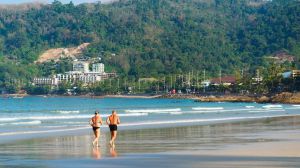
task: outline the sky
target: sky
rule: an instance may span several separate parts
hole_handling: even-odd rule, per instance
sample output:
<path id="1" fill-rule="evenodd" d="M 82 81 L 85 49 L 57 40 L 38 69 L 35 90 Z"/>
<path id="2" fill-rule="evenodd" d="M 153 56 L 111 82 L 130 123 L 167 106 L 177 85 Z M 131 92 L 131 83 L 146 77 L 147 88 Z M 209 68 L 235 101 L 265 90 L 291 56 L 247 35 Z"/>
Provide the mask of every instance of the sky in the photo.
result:
<path id="1" fill-rule="evenodd" d="M 39 2 L 50 3 L 54 1 L 52 0 L 0 0 L 0 4 L 18 4 L 22 3 L 35 2 Z M 87 2 L 95 2 L 100 1 L 100 0 L 73 0 L 71 1 L 75 4 L 77 4 Z M 63 3 L 68 3 L 72 0 L 59 0 L 60 1 Z M 101 1 L 102 2 L 106 2 L 111 0 L 101 0 Z"/>

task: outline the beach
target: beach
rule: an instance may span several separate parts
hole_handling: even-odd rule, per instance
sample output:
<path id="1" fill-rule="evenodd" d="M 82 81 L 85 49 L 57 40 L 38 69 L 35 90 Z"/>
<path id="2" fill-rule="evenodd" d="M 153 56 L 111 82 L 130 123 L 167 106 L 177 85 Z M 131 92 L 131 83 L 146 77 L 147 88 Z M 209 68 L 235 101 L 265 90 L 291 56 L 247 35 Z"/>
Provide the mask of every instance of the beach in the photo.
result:
<path id="1" fill-rule="evenodd" d="M 91 128 L 79 133 L 75 132 L 70 135 L 54 135 L 37 138 L 32 138 L 9 142 L 0 143 L 0 166 L 7 167 L 80 167 L 271 167 L 300 167 L 300 117 L 278 117 L 276 118 L 234 122 L 217 124 L 158 128 L 130 129 L 124 129 L 120 126 L 118 137 L 115 150 L 113 150 L 108 146 L 109 134 L 106 127 L 101 128 L 100 148 L 94 148 L 91 146 L 92 136 Z"/>
<path id="2" fill-rule="evenodd" d="M 192 99 L 147 99 L 139 97 L 134 98 L 106 97 L 99 99 L 84 97 L 51 97 L 27 96 L 23 98 L 0 98 L 0 167 L 43 167 L 49 168 L 64 167 L 76 168 L 87 167 L 200 167 L 294 167 L 299 167 L 300 125 L 300 105 L 294 104 L 271 104 L 216 102 L 196 102 Z M 105 120 L 111 113 L 112 109 L 116 110 L 121 119 L 121 124 L 118 128 L 118 136 L 115 150 L 111 149 L 109 145 L 110 134 L 107 125 L 101 125 L 100 148 L 92 148 L 93 133 L 88 121 L 94 114 L 95 110 L 99 110 L 101 117 Z"/>

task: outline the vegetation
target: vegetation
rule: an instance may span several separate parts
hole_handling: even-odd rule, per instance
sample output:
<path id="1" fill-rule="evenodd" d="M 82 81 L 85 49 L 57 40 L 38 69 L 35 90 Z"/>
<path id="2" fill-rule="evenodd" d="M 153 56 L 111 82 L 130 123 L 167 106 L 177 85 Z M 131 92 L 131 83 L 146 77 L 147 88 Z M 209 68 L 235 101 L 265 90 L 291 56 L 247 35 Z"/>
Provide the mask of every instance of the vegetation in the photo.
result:
<path id="1" fill-rule="evenodd" d="M 227 1 L 215 0 L 124 0 L 108 4 L 83 4 L 75 6 L 72 2 L 66 5 L 56 0 L 52 4 L 33 6 L 32 8 L 8 10 L 0 8 L 0 87 L 12 93 L 20 89 L 28 88 L 33 77 L 40 76 L 47 76 L 57 73 L 62 73 L 71 69 L 70 60 L 65 59 L 58 63 L 52 62 L 37 64 L 33 63 L 44 50 L 52 48 L 76 46 L 85 42 L 92 43 L 82 55 L 89 57 L 101 57 L 103 61 L 111 71 L 117 71 L 120 75 L 119 85 L 124 85 L 125 79 L 135 92 L 151 92 L 159 90 L 174 88 L 174 82 L 176 88 L 181 89 L 189 88 L 194 89 L 190 84 L 180 84 L 184 77 L 171 79 L 171 74 L 186 74 L 192 71 L 199 73 L 198 77 L 194 75 L 192 81 L 203 79 L 201 71 L 205 69 L 208 77 L 217 76 L 220 70 L 225 74 L 233 74 L 242 70 L 248 75 L 248 84 L 258 68 L 266 78 L 266 83 L 260 87 L 254 87 L 262 92 L 273 91 L 280 83 L 275 74 L 274 66 L 265 62 L 264 57 L 272 54 L 277 51 L 284 50 L 296 57 L 296 62 L 292 65 L 283 66 L 280 71 L 299 68 L 300 52 L 300 2 L 296 0 L 275 0 L 271 1 L 255 0 L 233 0 Z M 96 86 L 89 86 L 99 94 L 108 91 L 114 93 L 118 92 L 115 85 L 113 90 L 107 88 L 111 81 L 107 81 Z M 137 82 L 140 77 L 158 77 L 158 82 L 143 83 Z M 237 86 L 231 90 L 241 90 L 243 86 Z M 81 93 L 89 92 L 89 89 L 80 89 Z M 37 92 L 47 92 L 47 89 L 41 89 Z M 65 91 L 62 86 L 58 93 Z M 127 91 L 128 87 L 122 87 Z M 245 80 L 246 75 L 241 78 Z M 224 91 L 229 88 L 220 89 Z M 265 74 L 272 71 L 272 74 Z"/>

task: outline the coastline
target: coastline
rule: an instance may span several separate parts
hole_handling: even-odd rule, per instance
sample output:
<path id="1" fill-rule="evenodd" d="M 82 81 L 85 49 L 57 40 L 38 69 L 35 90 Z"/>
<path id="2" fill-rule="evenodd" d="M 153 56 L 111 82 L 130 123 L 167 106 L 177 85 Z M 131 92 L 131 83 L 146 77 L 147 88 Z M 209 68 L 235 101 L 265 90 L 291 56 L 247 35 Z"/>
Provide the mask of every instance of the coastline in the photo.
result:
<path id="1" fill-rule="evenodd" d="M 163 95 L 149 95 L 151 94 L 147 95 L 146 94 L 142 95 L 138 95 L 132 94 L 134 95 L 106 95 L 103 97 L 110 98 L 138 98 L 149 99 L 158 98 L 162 96 Z"/>
<path id="2" fill-rule="evenodd" d="M 252 102 L 259 103 L 272 103 L 291 104 L 300 104 L 300 92 L 296 93 L 282 92 L 284 93 L 280 93 L 273 96 L 252 96 L 232 95 L 226 95 L 218 96 L 210 95 L 212 96 L 190 95 L 183 95 L 185 94 L 180 95 L 176 94 L 172 95 L 164 95 L 158 98 L 164 98 L 183 99 L 192 99 L 196 101 L 197 102 L 235 102 L 254 103 Z"/>
<path id="3" fill-rule="evenodd" d="M 100 98 L 98 99 L 105 98 L 141 98 L 145 99 L 158 98 L 162 96 L 162 95 L 142 94 L 130 94 L 112 95 L 103 95 L 99 96 L 89 95 L 58 95 L 54 94 L 48 95 L 39 95 L 21 94 L 0 94 L 0 97 L 5 98 L 20 98 L 33 96 L 42 97 L 68 97 L 91 98 Z"/>
<path id="4" fill-rule="evenodd" d="M 277 94 L 273 96 L 261 96 L 257 97 L 247 96 L 234 96 L 230 95 L 226 96 L 216 96 L 204 97 L 200 97 L 195 101 L 200 102 L 247 102 L 266 103 L 273 103 L 292 104 L 300 104 L 300 93 L 294 93 L 282 92 L 284 93 Z"/>
<path id="5" fill-rule="evenodd" d="M 100 98 L 98 99 L 105 98 L 134 98 L 153 99 L 157 99 L 155 98 L 162 99 L 164 98 L 169 99 L 191 99 L 196 101 L 197 102 L 242 102 L 249 103 L 253 102 L 258 103 L 270 103 L 293 104 L 300 104 L 300 92 L 294 93 L 287 92 L 283 92 L 272 96 L 253 96 L 237 95 L 233 95 L 227 94 L 229 95 L 216 96 L 214 95 L 206 96 L 190 94 L 159 94 L 155 95 L 151 94 L 131 94 L 109 95 L 111 94 L 99 96 L 87 95 L 40 95 L 18 94 L 10 94 L 0 95 L 0 97 L 9 98 L 21 98 L 30 96 L 49 97 L 69 97 L 92 98 Z"/>

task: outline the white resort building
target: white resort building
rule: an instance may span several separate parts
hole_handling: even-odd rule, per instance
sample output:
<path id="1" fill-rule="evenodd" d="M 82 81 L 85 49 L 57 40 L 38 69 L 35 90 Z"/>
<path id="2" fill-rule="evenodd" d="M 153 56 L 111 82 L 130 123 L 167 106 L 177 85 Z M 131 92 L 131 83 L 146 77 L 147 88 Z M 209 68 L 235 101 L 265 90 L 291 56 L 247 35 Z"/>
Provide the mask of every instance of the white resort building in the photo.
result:
<path id="1" fill-rule="evenodd" d="M 95 63 L 97 64 L 92 64 L 92 72 L 102 73 L 106 73 L 104 71 L 104 64 L 102 63 Z"/>
<path id="2" fill-rule="evenodd" d="M 70 71 L 63 74 L 57 74 L 52 77 L 46 78 L 45 77 L 41 78 L 34 78 L 33 83 L 35 85 L 57 85 L 63 82 L 66 82 L 75 83 L 79 81 L 83 83 L 84 84 L 94 83 L 103 80 L 117 77 L 116 73 L 105 73 L 104 68 L 104 64 L 102 63 L 98 63 L 92 64 L 92 71 L 89 70 L 89 64 L 88 62 L 80 61 L 74 61 L 73 64 L 73 71 Z"/>
<path id="3" fill-rule="evenodd" d="M 89 63 L 88 62 L 78 61 L 74 61 L 73 64 L 73 71 L 78 71 L 86 73 L 89 72 Z"/>
<path id="4" fill-rule="evenodd" d="M 37 85 L 58 85 L 58 79 L 54 77 L 48 78 L 44 77 L 42 78 L 35 78 L 33 79 L 33 83 Z"/>

